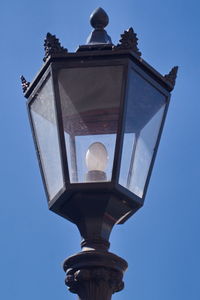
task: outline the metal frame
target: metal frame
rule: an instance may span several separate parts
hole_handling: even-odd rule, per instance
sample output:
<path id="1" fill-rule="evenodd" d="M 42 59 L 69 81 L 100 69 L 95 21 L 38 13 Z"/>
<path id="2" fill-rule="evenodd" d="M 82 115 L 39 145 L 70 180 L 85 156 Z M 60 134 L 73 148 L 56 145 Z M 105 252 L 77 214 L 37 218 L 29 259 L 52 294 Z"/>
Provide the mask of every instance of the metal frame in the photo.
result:
<path id="1" fill-rule="evenodd" d="M 131 60 L 129 64 L 129 72 L 127 82 L 127 91 L 130 84 L 130 80 L 131 70 L 132 69 L 137 73 L 145 80 L 150 84 L 162 94 L 165 96 L 165 101 L 166 103 L 161 122 L 156 142 L 151 160 L 151 161 L 145 182 L 142 199 L 124 187 L 119 184 L 119 176 L 117 182 L 118 182 L 117 187 L 117 189 L 121 191 L 129 197 L 134 197 L 134 201 L 138 201 L 142 207 L 143 204 L 145 199 L 148 186 L 151 176 L 156 156 L 162 133 L 170 100 L 170 95 L 169 91 L 165 88 L 165 86 L 161 84 L 160 79 L 158 83 L 154 76 L 152 77 L 150 72 L 146 72 L 146 70 L 137 65 L 134 60 Z M 137 211 L 137 209 L 132 211 L 132 213 L 128 215 L 120 221 L 120 224 L 122 224 Z M 124 101 L 124 122 L 126 121 L 126 117 L 127 105 L 128 102 L 126 98 Z M 122 126 L 122 131 L 121 133 L 124 139 L 124 126 Z"/>
<path id="2" fill-rule="evenodd" d="M 95 56 L 95 60 L 91 61 L 86 59 L 85 61 L 79 59 L 78 61 L 61 61 L 57 63 L 52 63 L 53 76 L 57 79 L 57 73 L 60 69 L 65 68 L 75 68 L 80 67 L 84 68 L 96 66 L 115 66 L 121 65 L 125 68 L 123 72 L 125 73 L 123 76 L 124 79 L 120 103 L 120 111 L 123 112 L 123 104 L 124 100 L 125 84 L 126 78 L 128 74 L 127 72 L 128 60 L 125 61 L 121 59 L 116 59 L 114 56 L 114 59 L 108 61 L 101 58 L 97 60 Z M 69 178 L 69 173 L 67 173 L 67 180 L 65 181 L 66 187 L 66 195 L 62 197 L 60 206 L 61 204 L 71 198 L 72 193 L 81 193 L 79 192 L 87 193 L 87 191 L 99 191 L 99 192 L 107 190 L 107 191 L 112 192 L 116 184 L 114 179 L 115 177 L 116 169 L 119 169 L 119 161 L 118 156 L 116 153 L 118 149 L 116 146 L 113 164 L 113 169 L 111 182 L 97 183 L 70 183 Z M 62 149 L 61 151 L 64 156 L 64 161 L 67 161 L 67 154 L 64 139 L 64 133 L 63 126 L 64 125 L 60 124 L 59 129 L 59 136 L 63 142 L 61 147 Z M 55 78 L 55 92 L 56 104 L 58 108 L 59 114 L 58 119 L 62 120 L 61 109 L 61 104 L 60 97 L 58 89 L 58 83 Z M 54 210 L 58 208 L 57 197 L 49 202 L 49 208 Z M 123 118 L 122 114 L 121 114 L 118 126 L 117 139 L 121 139 L 120 131 L 121 125 L 121 121 Z M 116 141 L 117 146 L 118 141 Z"/>
<path id="3" fill-rule="evenodd" d="M 111 51 L 97 50 L 99 51 L 88 51 L 73 53 L 68 53 L 64 55 L 54 55 L 49 58 L 27 91 L 25 96 L 31 98 L 28 102 L 29 107 L 36 92 L 40 88 L 50 71 L 53 88 L 57 126 L 62 169 L 64 182 L 64 186 L 53 199 L 48 201 L 49 209 L 72 221 L 74 221 L 62 211 L 63 207 L 67 202 L 71 202 L 74 195 L 83 194 L 83 198 L 87 198 L 87 194 L 98 193 L 102 194 L 107 193 L 116 197 L 128 207 L 131 209 L 131 213 L 120 219 L 119 223 L 123 223 L 138 209 L 142 206 L 144 201 L 153 166 L 155 159 L 166 115 L 169 102 L 169 92 L 171 88 L 164 80 L 162 76 L 158 73 L 145 62 L 138 58 L 134 53 L 129 50 Z M 113 66 L 116 65 L 122 65 L 124 68 L 120 105 L 120 113 L 118 123 L 118 128 L 113 165 L 112 178 L 110 182 L 98 183 L 70 183 L 69 177 L 69 173 L 67 165 L 67 157 L 62 120 L 61 104 L 59 92 L 57 75 L 59 70 L 63 68 L 71 68 L 84 67 L 82 68 L 101 66 Z M 127 103 L 127 93 L 129 84 L 131 68 L 133 68 L 137 73 L 167 97 L 165 110 L 159 133 L 146 181 L 142 199 L 118 183 L 119 179 L 124 133 L 124 129 L 126 117 Z M 34 141 L 36 146 L 36 150 L 47 197 L 49 199 L 44 175 L 34 132 L 33 125 L 29 112 L 30 119 Z"/>

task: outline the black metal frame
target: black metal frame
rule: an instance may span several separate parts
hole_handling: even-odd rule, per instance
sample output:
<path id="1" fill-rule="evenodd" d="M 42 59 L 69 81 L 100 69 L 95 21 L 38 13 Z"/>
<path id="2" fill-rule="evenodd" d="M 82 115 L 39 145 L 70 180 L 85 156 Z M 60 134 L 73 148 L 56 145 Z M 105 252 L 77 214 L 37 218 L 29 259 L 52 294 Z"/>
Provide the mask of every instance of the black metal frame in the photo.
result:
<path id="1" fill-rule="evenodd" d="M 116 222 L 123 223 L 138 209 L 143 205 L 146 193 L 157 151 L 169 103 L 171 87 L 162 76 L 145 62 L 136 56 L 132 51 L 128 50 L 112 51 L 98 50 L 96 51 L 88 51 L 56 55 L 52 55 L 47 61 L 30 86 L 25 95 L 29 100 L 27 105 L 28 107 L 30 121 L 41 173 L 48 201 L 49 209 L 74 222 L 70 216 L 63 211 L 63 205 L 72 200 L 75 195 L 82 194 L 84 199 L 89 194 L 103 194 L 107 193 L 114 196 L 126 206 L 128 213 Z M 113 166 L 112 178 L 111 182 L 95 183 L 70 183 L 67 165 L 67 155 L 65 146 L 60 99 L 58 86 L 57 73 L 62 68 L 90 67 L 97 66 L 111 66 L 114 65 L 123 65 L 124 71 L 122 86 L 122 91 L 120 103 L 120 114 L 118 124 L 118 128 Z M 127 96 L 131 67 L 141 76 L 162 93 L 166 98 L 166 105 L 154 152 L 151 162 L 142 199 L 122 186 L 118 183 L 120 170 L 126 112 Z M 57 126 L 62 169 L 64 183 L 63 187 L 51 201 L 49 198 L 47 188 L 38 149 L 36 138 L 34 132 L 34 126 L 30 114 L 30 106 L 37 91 L 42 85 L 48 75 L 50 73 L 53 87 Z"/>

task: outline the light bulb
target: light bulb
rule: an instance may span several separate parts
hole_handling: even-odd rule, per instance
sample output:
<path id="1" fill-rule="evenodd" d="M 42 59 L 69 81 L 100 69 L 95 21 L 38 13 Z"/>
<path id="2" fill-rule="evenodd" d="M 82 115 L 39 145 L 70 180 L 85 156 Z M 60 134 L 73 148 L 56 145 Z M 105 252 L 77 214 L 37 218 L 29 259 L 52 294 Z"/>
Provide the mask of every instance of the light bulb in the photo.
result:
<path id="1" fill-rule="evenodd" d="M 92 143 L 89 147 L 86 154 L 86 164 L 88 171 L 100 171 L 104 172 L 107 166 L 108 160 L 109 159 L 107 150 L 105 146 L 102 143 L 98 142 L 94 142 L 96 143 Z"/>

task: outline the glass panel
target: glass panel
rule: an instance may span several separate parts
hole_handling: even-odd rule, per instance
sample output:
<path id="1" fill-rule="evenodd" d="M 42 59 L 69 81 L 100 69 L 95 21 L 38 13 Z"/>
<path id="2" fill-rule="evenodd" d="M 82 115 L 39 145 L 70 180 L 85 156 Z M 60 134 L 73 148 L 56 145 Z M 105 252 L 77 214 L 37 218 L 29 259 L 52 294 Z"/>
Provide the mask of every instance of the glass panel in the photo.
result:
<path id="1" fill-rule="evenodd" d="M 104 66 L 102 67 L 74 68 L 61 70 L 58 77 L 63 117 L 63 122 L 69 169 L 70 177 L 70 181 L 73 183 L 79 182 L 110 181 L 112 176 L 112 172 L 117 131 L 121 93 L 123 66 Z"/>
<path id="2" fill-rule="evenodd" d="M 132 69 L 129 84 L 128 97 L 126 119 L 124 136 L 122 156 L 120 174 L 119 183 L 123 186 L 127 188 L 138 196 L 142 198 L 154 150 L 157 140 L 166 102 L 166 97 L 162 94 L 153 86 Z"/>
<path id="3" fill-rule="evenodd" d="M 63 186 L 63 177 L 62 173 L 61 162 L 58 139 L 58 135 L 56 123 L 55 111 L 51 78 L 49 77 L 43 85 L 38 92 L 31 105 L 31 115 L 33 123 L 34 128 L 34 132 L 36 139 L 38 149 L 44 175 L 50 200 L 56 195 Z"/>

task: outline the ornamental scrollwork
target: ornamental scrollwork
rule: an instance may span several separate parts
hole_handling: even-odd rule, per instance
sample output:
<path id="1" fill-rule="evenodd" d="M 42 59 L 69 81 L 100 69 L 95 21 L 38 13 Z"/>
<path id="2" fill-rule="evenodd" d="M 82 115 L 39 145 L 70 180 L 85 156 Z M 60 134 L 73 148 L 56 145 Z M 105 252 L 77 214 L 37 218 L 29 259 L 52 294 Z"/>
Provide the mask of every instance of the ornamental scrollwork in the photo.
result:
<path id="1" fill-rule="evenodd" d="M 117 50 L 118 49 L 127 49 L 131 50 L 136 54 L 139 56 L 141 56 L 141 53 L 138 48 L 138 40 L 137 35 L 134 31 L 132 27 L 122 33 L 121 36 L 120 43 L 113 47 L 113 48 Z"/>
<path id="2" fill-rule="evenodd" d="M 69 51 L 68 50 L 61 46 L 60 42 L 58 38 L 55 37 L 57 36 L 50 34 L 52 33 L 47 33 L 46 38 L 44 42 L 45 57 L 44 57 L 43 61 L 45 62 L 49 56 L 53 55 L 54 54 L 65 54 Z"/>
<path id="3" fill-rule="evenodd" d="M 174 66 L 168 74 L 164 75 L 165 80 L 169 82 L 173 87 L 175 86 L 178 69 L 178 66 Z"/>
<path id="4" fill-rule="evenodd" d="M 67 274 L 67 276 L 65 282 L 71 292 L 76 293 L 78 291 L 80 283 L 83 282 L 90 284 L 91 284 L 92 281 L 94 285 L 99 285 L 100 282 L 104 282 L 104 284 L 107 284 L 112 291 L 112 293 L 118 292 L 118 291 L 122 290 L 124 286 L 124 282 L 122 281 L 122 277 L 123 277 L 122 273 L 114 270 L 108 269 L 102 267 L 102 268 L 83 269 L 77 270 L 74 272 L 71 268 L 70 270 Z"/>
<path id="5" fill-rule="evenodd" d="M 27 81 L 23 75 L 20 77 L 21 80 L 23 93 L 25 93 L 28 88 L 30 84 L 31 83 Z"/>

